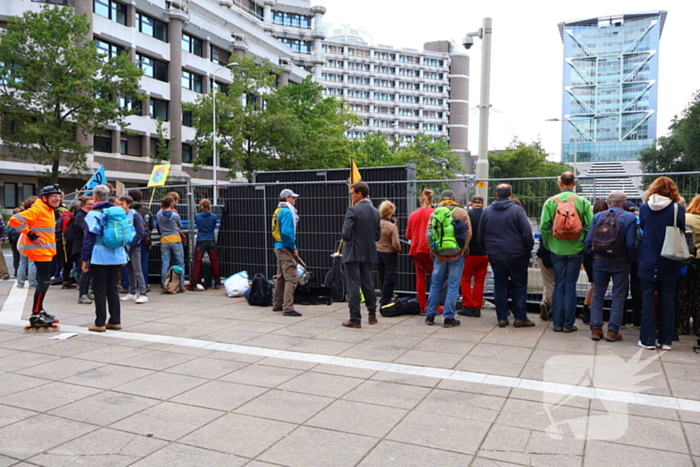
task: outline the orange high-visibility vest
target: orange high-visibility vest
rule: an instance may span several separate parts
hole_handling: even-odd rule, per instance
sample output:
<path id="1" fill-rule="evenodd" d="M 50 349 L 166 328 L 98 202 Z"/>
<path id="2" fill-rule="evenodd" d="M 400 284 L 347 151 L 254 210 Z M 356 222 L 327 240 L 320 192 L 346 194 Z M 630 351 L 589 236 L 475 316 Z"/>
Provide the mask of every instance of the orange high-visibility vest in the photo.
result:
<path id="1" fill-rule="evenodd" d="M 51 261 L 56 253 L 55 228 L 56 221 L 55 216 L 54 209 L 39 199 L 28 209 L 16 214 L 10 218 L 9 225 L 18 232 L 26 235 L 32 232 L 40 236 L 43 243 L 41 247 L 36 245 L 27 237 L 24 249 L 24 253 L 27 258 L 33 261 Z"/>

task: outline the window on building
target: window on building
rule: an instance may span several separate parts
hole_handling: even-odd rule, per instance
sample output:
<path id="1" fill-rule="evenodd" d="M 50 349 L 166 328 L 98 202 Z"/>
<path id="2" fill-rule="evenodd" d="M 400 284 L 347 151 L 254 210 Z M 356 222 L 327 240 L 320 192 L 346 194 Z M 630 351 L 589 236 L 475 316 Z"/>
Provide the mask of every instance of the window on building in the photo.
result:
<path id="1" fill-rule="evenodd" d="M 124 155 L 135 156 L 139 157 L 142 156 L 142 135 L 128 135 L 122 134 L 120 141 L 120 154 Z"/>
<path id="2" fill-rule="evenodd" d="M 93 143 L 94 151 L 99 152 L 112 153 L 112 130 L 105 130 L 102 134 L 98 135 L 94 135 L 94 141 Z"/>
<path id="3" fill-rule="evenodd" d="M 347 92 L 347 97 L 362 98 L 367 99 L 371 96 L 369 91 L 364 91 L 349 89 Z"/>
<path id="4" fill-rule="evenodd" d="M 326 81 L 342 82 L 343 81 L 343 77 L 342 75 L 326 73 L 322 73 L 322 79 Z"/>
<path id="5" fill-rule="evenodd" d="M 322 92 L 322 94 L 327 95 L 338 96 L 342 96 L 342 89 L 336 88 L 324 88 Z"/>
<path id="6" fill-rule="evenodd" d="M 192 121 L 192 112 L 188 110 L 183 110 L 182 113 L 182 125 L 184 126 L 191 127 L 193 126 Z"/>
<path id="7" fill-rule="evenodd" d="M 231 55 L 227 52 L 215 46 L 211 45 L 210 48 L 210 57 L 211 61 L 223 66 L 227 65 Z"/>
<path id="8" fill-rule="evenodd" d="M 437 80 L 441 80 L 443 78 L 443 74 L 441 73 L 435 72 L 431 72 L 425 71 L 424 74 L 424 78 Z"/>
<path id="9" fill-rule="evenodd" d="M 150 77 L 164 82 L 168 82 L 168 63 L 140 54 L 136 54 L 136 63 L 143 71 L 144 76 Z"/>
<path id="10" fill-rule="evenodd" d="M 442 67 L 443 65 L 443 60 L 425 58 L 424 60 L 424 64 L 429 66 Z"/>
<path id="11" fill-rule="evenodd" d="M 379 73 L 390 74 L 394 74 L 396 70 L 395 67 L 381 66 L 375 66 L 375 71 Z"/>
<path id="12" fill-rule="evenodd" d="M 93 9 L 94 13 L 107 18 L 120 24 L 126 25 L 126 5 L 118 3 L 113 0 L 93 0 Z"/>
<path id="13" fill-rule="evenodd" d="M 376 86 L 387 87 L 394 87 L 396 82 L 392 80 L 376 79 L 375 78 L 374 83 Z"/>
<path id="14" fill-rule="evenodd" d="M 374 94 L 374 98 L 380 100 L 388 100 L 392 101 L 396 98 L 394 94 L 386 93 L 379 93 L 375 92 Z"/>
<path id="15" fill-rule="evenodd" d="M 124 51 L 124 48 L 97 38 L 93 41 L 95 42 L 98 52 L 104 55 L 103 60 L 104 58 L 105 63 L 111 59 L 116 57 Z"/>
<path id="16" fill-rule="evenodd" d="M 366 135 L 366 133 L 357 131 L 348 131 L 346 134 L 348 139 L 365 139 Z"/>
<path id="17" fill-rule="evenodd" d="M 217 93 L 228 93 L 229 86 L 226 84 L 215 82 L 212 84 L 211 80 L 210 83 L 212 86 L 212 90 L 215 86 Z"/>
<path id="18" fill-rule="evenodd" d="M 202 57 L 203 55 L 203 41 L 188 34 L 184 33 L 182 35 L 182 49 L 195 55 Z"/>
<path id="19" fill-rule="evenodd" d="M 32 0 L 32 2 L 45 4 L 58 5 L 70 6 L 74 6 L 74 1 L 76 0 Z"/>
<path id="20" fill-rule="evenodd" d="M 329 60 L 326 62 L 326 66 L 336 68 L 343 68 L 344 66 L 344 62 L 340 60 Z"/>
<path id="21" fill-rule="evenodd" d="M 307 29 L 311 29 L 311 22 L 312 18 L 309 16 L 285 12 L 277 11 L 273 10 L 272 15 L 273 23 L 280 25 Z"/>
<path id="22" fill-rule="evenodd" d="M 400 101 L 398 102 L 413 103 L 419 103 L 419 97 L 417 96 L 413 96 L 399 95 L 398 100 Z"/>
<path id="23" fill-rule="evenodd" d="M 183 70 L 182 73 L 181 83 L 182 87 L 198 93 L 202 93 L 202 76 Z"/>
<path id="24" fill-rule="evenodd" d="M 248 8 L 249 12 L 259 20 L 262 21 L 264 20 L 264 7 L 260 5 L 259 5 L 251 0 L 249 0 L 248 4 Z"/>
<path id="25" fill-rule="evenodd" d="M 17 207 L 22 200 L 18 200 L 17 194 L 18 188 L 18 184 L 13 182 L 4 182 L 3 191 L 4 196 L 3 205 L 6 208 L 13 208 Z"/>
<path id="26" fill-rule="evenodd" d="M 20 201 L 25 200 L 32 196 L 36 195 L 36 187 L 34 184 L 28 183 L 23 183 L 21 188 L 22 194 Z"/>
<path id="27" fill-rule="evenodd" d="M 184 162 L 191 163 L 194 159 L 193 146 L 190 144 L 183 143 L 182 146 L 182 162 Z"/>
<path id="28" fill-rule="evenodd" d="M 281 42 L 289 46 L 294 52 L 301 53 L 310 54 L 313 50 L 313 45 L 312 41 L 306 41 L 297 39 L 293 39 L 278 37 L 277 39 Z"/>
<path id="29" fill-rule="evenodd" d="M 399 58 L 400 61 L 405 63 L 418 64 L 419 62 L 419 58 L 415 56 L 404 55 L 400 55 Z"/>
<path id="30" fill-rule="evenodd" d="M 348 76 L 347 78 L 347 82 L 353 84 L 370 85 L 371 81 L 370 78 L 366 77 Z"/>
<path id="31" fill-rule="evenodd" d="M 122 93 L 120 96 L 120 105 L 121 109 L 127 112 L 131 115 L 142 115 L 142 102 L 137 97 L 128 95 Z"/>
<path id="32" fill-rule="evenodd" d="M 402 76 L 415 77 L 420 77 L 420 71 L 418 70 L 406 69 L 400 68 L 398 73 Z"/>
<path id="33" fill-rule="evenodd" d="M 135 16 L 135 28 L 140 32 L 164 42 L 168 42 L 167 28 L 167 24 L 154 18 L 139 12 L 137 12 Z"/>
<path id="34" fill-rule="evenodd" d="M 159 99 L 151 98 L 149 104 L 149 114 L 150 118 L 154 119 L 159 118 L 164 121 L 168 121 L 168 102 Z"/>
<path id="35" fill-rule="evenodd" d="M 380 52 L 375 52 L 375 58 L 377 58 L 381 60 L 392 60 L 392 61 L 396 59 L 396 54 L 392 53 Z"/>
<path id="36" fill-rule="evenodd" d="M 442 105 L 443 101 L 444 100 L 440 99 L 427 97 L 425 99 L 424 97 L 423 103 L 427 105 Z"/>

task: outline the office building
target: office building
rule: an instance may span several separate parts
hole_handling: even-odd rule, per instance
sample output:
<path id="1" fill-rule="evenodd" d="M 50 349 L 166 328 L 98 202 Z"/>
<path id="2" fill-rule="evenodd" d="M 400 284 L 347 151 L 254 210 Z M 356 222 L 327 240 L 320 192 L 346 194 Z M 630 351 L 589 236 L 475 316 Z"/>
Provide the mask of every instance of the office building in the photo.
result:
<path id="1" fill-rule="evenodd" d="M 656 137 L 658 94 L 659 44 L 667 12 L 661 10 L 650 12 L 597 17 L 563 22 L 558 25 L 564 52 L 563 83 L 562 161 L 571 164 L 582 174 L 606 173 L 614 170 L 621 174 L 639 173 L 638 155 L 640 150 L 653 144 Z"/>

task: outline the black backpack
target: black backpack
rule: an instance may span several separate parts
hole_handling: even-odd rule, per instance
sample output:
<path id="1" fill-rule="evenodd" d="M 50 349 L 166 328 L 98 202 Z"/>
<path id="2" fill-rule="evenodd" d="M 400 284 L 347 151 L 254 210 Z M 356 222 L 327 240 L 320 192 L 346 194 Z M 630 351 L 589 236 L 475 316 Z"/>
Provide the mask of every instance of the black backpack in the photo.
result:
<path id="1" fill-rule="evenodd" d="M 384 317 L 392 317 L 404 315 L 415 315 L 420 313 L 420 306 L 416 297 L 403 297 L 392 303 L 385 305 L 380 308 L 380 314 Z"/>
<path id="2" fill-rule="evenodd" d="M 251 285 L 250 290 L 247 296 L 249 304 L 253 306 L 271 306 L 273 296 L 272 289 L 272 285 L 269 280 L 267 280 L 263 274 L 258 273 L 254 275 Z"/>
<path id="3" fill-rule="evenodd" d="M 344 302 L 346 297 L 345 286 L 345 280 L 342 263 L 342 256 L 333 256 L 332 265 L 330 270 L 327 274 L 323 285 L 329 288 L 331 297 L 334 302 Z"/>
<path id="4" fill-rule="evenodd" d="M 607 257 L 620 257 L 624 243 L 624 237 L 621 224 L 617 218 L 625 211 L 621 209 L 613 211 L 609 210 L 605 214 L 595 225 L 592 237 L 592 249 L 595 254 Z"/>

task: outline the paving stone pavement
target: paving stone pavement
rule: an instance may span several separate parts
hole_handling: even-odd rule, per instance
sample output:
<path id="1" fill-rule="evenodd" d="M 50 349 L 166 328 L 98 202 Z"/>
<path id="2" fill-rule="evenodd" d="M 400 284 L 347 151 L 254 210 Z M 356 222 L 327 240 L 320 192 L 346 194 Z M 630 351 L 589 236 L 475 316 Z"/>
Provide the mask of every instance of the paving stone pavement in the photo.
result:
<path id="1" fill-rule="evenodd" d="M 251 307 L 241 298 L 228 298 L 220 291 L 164 295 L 152 293 L 148 304 L 122 303 L 122 330 L 93 335 L 84 329 L 95 320 L 93 305 L 77 305 L 77 291 L 52 287 L 46 298 L 46 310 L 57 315 L 65 329 L 82 331 L 68 340 L 49 339 L 63 333 L 24 333 L 19 325 L 0 324 L 0 466 L 292 466 L 611 466 L 700 466 L 700 356 L 691 351 L 695 339 L 683 335 L 670 352 L 638 351 L 636 330 L 625 328 L 622 343 L 593 342 L 580 322 L 578 334 L 553 333 L 549 324 L 534 318 L 538 326 L 529 329 L 497 328 L 494 309 L 486 308 L 481 318 L 462 318 L 461 328 L 426 327 L 419 316 L 380 318 L 378 324 L 357 330 L 340 327 L 347 316 L 347 304 L 299 307 L 302 318 L 284 317 L 268 308 Z M 12 290 L 15 281 L 0 282 L 0 304 L 24 291 Z M 22 318 L 29 316 L 30 290 Z"/>

